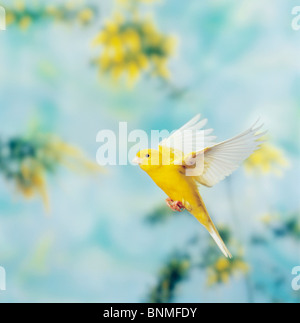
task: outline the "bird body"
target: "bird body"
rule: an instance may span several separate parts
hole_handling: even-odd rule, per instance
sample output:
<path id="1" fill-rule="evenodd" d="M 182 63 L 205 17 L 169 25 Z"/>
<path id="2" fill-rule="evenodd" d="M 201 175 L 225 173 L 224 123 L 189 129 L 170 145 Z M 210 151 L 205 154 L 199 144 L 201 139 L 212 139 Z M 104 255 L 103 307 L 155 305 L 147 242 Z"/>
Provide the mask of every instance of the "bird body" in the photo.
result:
<path id="1" fill-rule="evenodd" d="M 253 127 L 247 131 L 227 141 L 215 145 L 211 144 L 212 140 L 216 138 L 209 135 L 213 130 L 201 130 L 206 123 L 206 120 L 199 121 L 200 116 L 197 116 L 181 128 L 168 138 L 161 142 L 158 150 L 154 149 L 146 149 L 139 152 L 134 160 L 168 196 L 167 203 L 173 209 L 179 211 L 184 208 L 189 212 L 205 227 L 217 244 L 225 256 L 231 258 L 231 255 L 224 243 L 210 217 L 201 196 L 199 192 L 199 185 L 212 186 L 230 174 L 238 167 L 239 163 L 248 157 L 252 152 L 258 148 L 258 138 L 262 135 L 256 135 L 258 128 Z"/>
<path id="2" fill-rule="evenodd" d="M 201 203 L 201 198 L 197 188 L 197 185 L 193 178 L 185 176 L 184 171 L 184 166 L 180 165 L 175 165 L 172 160 L 170 165 L 160 165 L 160 167 L 153 167 L 152 169 L 146 170 L 147 173 L 158 186 L 174 201 L 181 201 L 182 203 L 188 211 L 192 210 L 192 205 L 196 205 Z M 153 154 L 154 150 L 150 150 L 150 154 Z M 162 152 L 158 152 L 158 154 L 163 154 L 163 150 Z M 143 165 L 141 167 L 143 170 Z"/>

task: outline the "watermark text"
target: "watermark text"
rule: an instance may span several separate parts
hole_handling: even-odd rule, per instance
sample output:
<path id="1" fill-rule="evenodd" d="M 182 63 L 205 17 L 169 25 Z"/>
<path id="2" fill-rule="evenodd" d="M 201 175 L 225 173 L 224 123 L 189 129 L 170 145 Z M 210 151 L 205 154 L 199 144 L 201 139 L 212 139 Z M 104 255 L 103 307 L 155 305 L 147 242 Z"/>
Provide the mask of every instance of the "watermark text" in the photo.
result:
<path id="1" fill-rule="evenodd" d="M 4 267 L 0 266 L 0 291 L 5 291 L 6 289 L 6 273 Z"/>
<path id="2" fill-rule="evenodd" d="M 292 15 L 295 16 L 292 21 L 291 26 L 293 30 L 298 31 L 300 30 L 300 6 L 295 6 L 292 10 Z"/>
<path id="3" fill-rule="evenodd" d="M 297 266 L 292 269 L 292 275 L 295 276 L 292 281 L 292 289 L 296 291 L 299 291 L 300 289 L 300 266 Z"/>
<path id="4" fill-rule="evenodd" d="M 0 31 L 6 30 L 6 12 L 4 7 L 0 6 Z"/>
<path id="5" fill-rule="evenodd" d="M 99 131 L 96 137 L 96 142 L 100 144 L 96 155 L 97 163 L 101 166 L 108 166 L 135 164 L 137 159 L 139 165 L 146 166 L 173 166 L 183 165 L 185 169 L 185 176 L 198 176 L 203 172 L 204 164 L 204 153 L 202 151 L 205 147 L 206 131 L 185 130 L 179 133 L 174 136 L 166 130 L 151 130 L 150 138 L 144 130 L 136 129 L 129 132 L 127 122 L 120 122 L 118 131 L 117 133 L 112 130 L 106 129 Z"/>

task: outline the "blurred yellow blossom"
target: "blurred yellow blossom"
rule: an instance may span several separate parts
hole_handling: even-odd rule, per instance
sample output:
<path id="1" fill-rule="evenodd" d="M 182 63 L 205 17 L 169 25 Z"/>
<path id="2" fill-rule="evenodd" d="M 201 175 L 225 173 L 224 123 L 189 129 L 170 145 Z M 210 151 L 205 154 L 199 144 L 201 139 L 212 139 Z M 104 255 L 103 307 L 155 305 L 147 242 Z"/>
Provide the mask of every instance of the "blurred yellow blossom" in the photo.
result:
<path id="1" fill-rule="evenodd" d="M 32 20 L 30 16 L 24 16 L 20 19 L 19 24 L 20 28 L 23 30 L 27 30 L 31 24 L 32 22 Z"/>
<path id="2" fill-rule="evenodd" d="M 140 4 L 150 4 L 161 1 L 159 0 L 118 0 L 117 3 L 126 7 L 127 7 L 131 8 L 139 5 Z"/>
<path id="3" fill-rule="evenodd" d="M 84 24 L 88 23 L 92 20 L 94 16 L 94 12 L 90 8 L 86 8 L 86 9 L 81 10 L 78 14 L 79 21 Z"/>
<path id="4" fill-rule="evenodd" d="M 59 8 L 56 7 L 52 5 L 47 5 L 45 8 L 45 13 L 50 16 L 54 18 L 61 18 L 61 13 L 59 9 Z"/>
<path id="5" fill-rule="evenodd" d="M 61 165 L 78 172 L 87 171 L 101 171 L 99 166 L 85 157 L 83 153 L 77 148 L 64 142 L 58 138 L 52 135 L 43 135 L 39 134 L 29 138 L 13 138 L 5 142 L 0 142 L 0 172 L 10 181 L 14 182 L 18 191 L 22 193 L 24 197 L 29 198 L 40 195 L 47 210 L 49 207 L 49 202 L 46 185 L 46 175 L 54 172 L 60 164 Z"/>
<path id="6" fill-rule="evenodd" d="M 220 230 L 219 231 L 225 243 L 235 250 L 233 253 L 234 257 L 231 259 L 224 258 L 223 256 L 220 256 L 219 252 L 213 246 L 211 240 L 209 245 L 205 251 L 203 259 L 200 262 L 200 268 L 206 270 L 207 276 L 207 285 L 212 286 L 217 284 L 228 283 L 234 274 L 246 275 L 249 270 L 248 264 L 244 261 L 243 256 L 244 253 L 242 249 L 240 243 L 231 238 L 231 231 L 227 226 L 219 225 Z"/>
<path id="7" fill-rule="evenodd" d="M 20 163 L 20 170 L 19 174 L 15 177 L 17 188 L 26 198 L 31 198 L 37 194 L 41 196 L 43 200 L 44 204 L 47 210 L 49 207 L 49 203 L 44 174 L 44 170 L 42 166 L 38 162 L 32 158 L 28 158 Z"/>
<path id="8" fill-rule="evenodd" d="M 284 152 L 280 149 L 268 143 L 264 143 L 259 150 L 255 152 L 245 161 L 244 166 L 248 173 L 258 173 L 267 174 L 272 173 L 278 176 L 282 176 L 282 169 L 289 167 L 289 162 L 285 156 L 284 157 Z"/>
<path id="9" fill-rule="evenodd" d="M 153 22 L 138 16 L 128 19 L 118 14 L 115 18 L 107 22 L 105 26 L 94 39 L 93 45 L 102 47 L 100 55 L 96 62 L 99 67 L 101 73 L 108 73 L 116 80 L 120 79 L 123 75 L 127 78 L 128 86 L 134 85 L 142 73 L 148 72 L 152 75 L 158 76 L 165 79 L 169 77 L 169 71 L 167 66 L 168 60 L 173 52 L 174 48 L 174 38 L 161 34 L 157 29 Z"/>
<path id="10" fill-rule="evenodd" d="M 17 11 L 24 11 L 25 9 L 25 1 L 23 0 L 16 0 L 14 3 L 14 7 L 15 7 Z"/>
<path id="11" fill-rule="evenodd" d="M 69 0 L 64 2 L 66 3 L 64 4 L 66 9 L 70 10 L 69 11 L 73 10 L 76 6 L 78 2 L 78 1 L 73 0 Z"/>
<path id="12" fill-rule="evenodd" d="M 74 1 L 70 1 L 63 5 L 47 5 L 40 2 L 35 3 L 35 5 L 26 5 L 25 1 L 21 0 L 13 2 L 12 6 L 6 6 L 6 21 L 7 25 L 15 24 L 19 26 L 21 30 L 26 31 L 32 24 L 37 22 L 41 20 L 59 21 L 64 22 L 72 22 L 76 21 L 84 25 L 90 23 L 96 15 L 96 11 L 95 7 L 89 7 L 79 2 Z"/>
<path id="13" fill-rule="evenodd" d="M 173 301 L 176 291 L 177 286 L 186 278 L 189 272 L 191 265 L 190 260 L 188 256 L 184 254 L 174 254 L 160 271 L 156 285 L 152 288 L 149 294 L 148 298 L 151 303 L 164 303 Z"/>
<path id="14" fill-rule="evenodd" d="M 281 214 L 277 212 L 266 215 L 260 218 L 265 226 L 274 233 L 274 235 L 281 238 L 286 237 L 294 238 L 298 241 L 300 238 L 300 218 L 299 214 L 300 214 L 299 210 L 293 211 L 295 212 L 285 214 Z"/>
<path id="15" fill-rule="evenodd" d="M 220 258 L 216 263 L 215 266 L 218 271 L 223 271 L 228 269 L 230 265 L 230 263 L 228 259 L 224 258 Z"/>
<path id="16" fill-rule="evenodd" d="M 248 264 L 243 261 L 241 257 L 237 257 L 229 260 L 223 257 L 221 257 L 207 267 L 207 283 L 209 287 L 218 283 L 228 283 L 230 279 L 230 277 L 239 272 L 244 274 L 248 272 L 249 268 Z"/>
<path id="17" fill-rule="evenodd" d="M 278 215 L 276 214 L 266 213 L 261 216 L 260 217 L 261 222 L 265 224 L 269 224 L 273 221 L 278 219 Z"/>
<path id="18" fill-rule="evenodd" d="M 10 25 L 15 22 L 16 18 L 14 14 L 10 12 L 9 11 L 6 15 L 6 24 L 9 25 Z"/>

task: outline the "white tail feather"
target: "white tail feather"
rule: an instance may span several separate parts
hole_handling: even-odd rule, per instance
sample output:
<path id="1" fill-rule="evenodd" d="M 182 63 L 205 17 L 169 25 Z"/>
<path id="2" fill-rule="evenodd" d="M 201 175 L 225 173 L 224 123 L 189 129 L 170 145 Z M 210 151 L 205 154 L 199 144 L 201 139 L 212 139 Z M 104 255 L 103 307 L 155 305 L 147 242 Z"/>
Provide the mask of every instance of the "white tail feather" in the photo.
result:
<path id="1" fill-rule="evenodd" d="M 219 234 L 215 227 L 212 227 L 210 231 L 209 229 L 209 232 L 211 236 L 214 240 L 224 255 L 224 256 L 228 258 L 232 258 L 232 256 Z"/>

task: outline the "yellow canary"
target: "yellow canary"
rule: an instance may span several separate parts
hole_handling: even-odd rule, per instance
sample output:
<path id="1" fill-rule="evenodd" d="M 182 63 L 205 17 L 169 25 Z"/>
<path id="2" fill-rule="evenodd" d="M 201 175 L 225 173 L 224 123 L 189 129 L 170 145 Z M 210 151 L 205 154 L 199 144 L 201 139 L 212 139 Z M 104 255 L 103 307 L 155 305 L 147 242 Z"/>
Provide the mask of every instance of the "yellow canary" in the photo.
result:
<path id="1" fill-rule="evenodd" d="M 158 150 L 154 149 L 147 149 L 139 151 L 133 161 L 139 165 L 168 196 L 166 200 L 168 206 L 175 211 L 181 211 L 185 209 L 189 212 L 206 228 L 225 256 L 231 258 L 232 256 L 224 243 L 210 217 L 198 189 L 199 184 L 209 187 L 213 186 L 231 174 L 246 159 L 258 148 L 261 143 L 260 138 L 264 133 L 257 134 L 263 125 L 256 127 L 257 122 L 250 129 L 231 139 L 217 144 L 213 144 L 216 137 L 211 136 L 213 129 L 202 130 L 207 123 L 207 119 L 201 120 L 199 114 L 186 124 L 167 138 L 160 142 Z"/>

